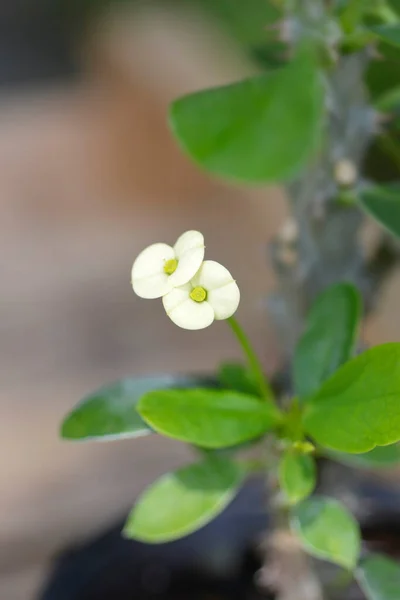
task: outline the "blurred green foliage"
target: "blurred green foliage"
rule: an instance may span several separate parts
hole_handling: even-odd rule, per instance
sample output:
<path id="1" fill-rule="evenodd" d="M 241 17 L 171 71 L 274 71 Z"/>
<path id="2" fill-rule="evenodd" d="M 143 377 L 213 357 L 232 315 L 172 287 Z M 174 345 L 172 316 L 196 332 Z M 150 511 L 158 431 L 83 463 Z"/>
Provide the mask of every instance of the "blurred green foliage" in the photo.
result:
<path id="1" fill-rule="evenodd" d="M 227 31 L 241 43 L 250 46 L 257 46 L 265 43 L 271 35 L 266 28 L 279 18 L 279 11 L 274 7 L 272 3 L 264 0 L 248 0 L 245 2 L 242 0 L 174 0 L 181 4 L 186 4 L 191 3 L 204 10 L 216 18 Z"/>

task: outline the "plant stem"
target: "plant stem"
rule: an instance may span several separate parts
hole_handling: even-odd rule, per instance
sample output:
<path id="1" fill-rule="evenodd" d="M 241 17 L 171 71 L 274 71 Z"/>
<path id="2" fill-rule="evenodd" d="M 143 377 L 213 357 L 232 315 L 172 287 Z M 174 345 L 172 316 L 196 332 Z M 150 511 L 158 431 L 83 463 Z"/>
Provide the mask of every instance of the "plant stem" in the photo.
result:
<path id="1" fill-rule="evenodd" d="M 337 281 L 345 280 L 354 282 L 367 301 L 371 294 L 371 285 L 359 232 L 363 223 L 363 217 L 357 206 L 340 205 L 336 200 L 340 191 L 335 176 L 335 167 L 340 159 L 349 160 L 360 174 L 367 147 L 375 134 L 376 116 L 369 103 L 365 88 L 364 73 L 370 58 L 368 50 L 339 57 L 335 66 L 325 72 L 326 94 L 325 143 L 316 159 L 310 164 L 309 168 L 287 186 L 295 234 L 288 238 L 282 235 L 277 237 L 272 247 L 271 258 L 278 281 L 278 290 L 271 298 L 269 307 L 279 332 L 285 369 L 290 365 L 298 338 L 303 329 L 305 317 L 313 301 L 324 288 Z M 322 600 L 324 596 L 323 582 L 305 551 L 290 532 L 287 511 L 282 507 L 273 473 L 267 473 L 269 494 L 270 528 L 266 533 L 264 567 L 267 579 L 272 570 L 277 600 Z M 301 23 L 303 15 L 299 9 L 290 16 Z M 311 9 L 317 0 L 310 0 Z M 329 493 L 326 485 L 320 489 Z M 287 261 L 288 249 L 292 253 Z M 289 383 L 287 393 L 292 393 Z"/>
<path id="2" fill-rule="evenodd" d="M 304 319 L 313 301 L 324 288 L 343 279 L 354 283 L 361 292 L 367 305 L 371 294 L 370 281 L 365 258 L 365 252 L 360 239 L 360 231 L 364 221 L 362 213 L 357 206 L 346 206 L 335 202 L 339 192 L 334 173 L 338 157 L 351 161 L 358 172 L 361 172 L 366 151 L 375 134 L 377 116 L 368 101 L 364 81 L 364 73 L 369 61 L 368 51 L 342 56 L 334 69 L 327 73 L 325 143 L 318 157 L 302 175 L 286 186 L 297 236 L 293 246 L 294 258 L 288 263 L 284 259 L 287 254 L 288 242 L 278 235 L 271 251 L 273 265 L 278 281 L 278 290 L 270 299 L 269 308 L 278 330 L 285 364 L 290 364 L 296 343 L 304 325 Z"/>
<path id="3" fill-rule="evenodd" d="M 269 402 L 273 402 L 274 395 L 270 386 L 264 374 L 262 366 L 246 334 L 238 322 L 234 317 L 227 318 L 227 320 L 233 332 L 242 348 L 259 389 L 262 397 Z"/>
<path id="4" fill-rule="evenodd" d="M 278 470 L 281 454 L 272 435 L 267 437 L 265 450 L 267 457 L 265 467 L 268 496 L 268 511 L 270 519 L 268 530 L 261 546 L 265 556 L 264 564 L 258 575 L 258 582 L 262 590 L 274 590 L 276 600 L 324 600 L 322 585 L 313 567 L 312 561 L 305 551 L 297 535 L 291 531 L 290 520 L 290 511 L 283 497 L 279 482 Z"/>

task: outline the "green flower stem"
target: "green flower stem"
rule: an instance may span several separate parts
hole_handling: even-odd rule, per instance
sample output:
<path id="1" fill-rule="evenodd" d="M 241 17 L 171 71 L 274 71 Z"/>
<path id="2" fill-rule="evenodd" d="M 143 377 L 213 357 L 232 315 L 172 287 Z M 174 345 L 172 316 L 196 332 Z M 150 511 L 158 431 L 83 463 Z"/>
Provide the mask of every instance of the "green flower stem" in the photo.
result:
<path id="1" fill-rule="evenodd" d="M 254 378 L 258 386 L 262 397 L 269 402 L 274 403 L 274 395 L 270 386 L 264 374 L 263 369 L 257 356 L 248 338 L 242 328 L 234 317 L 227 318 L 227 320 L 243 351 L 248 361 L 249 366 L 254 376 Z"/>

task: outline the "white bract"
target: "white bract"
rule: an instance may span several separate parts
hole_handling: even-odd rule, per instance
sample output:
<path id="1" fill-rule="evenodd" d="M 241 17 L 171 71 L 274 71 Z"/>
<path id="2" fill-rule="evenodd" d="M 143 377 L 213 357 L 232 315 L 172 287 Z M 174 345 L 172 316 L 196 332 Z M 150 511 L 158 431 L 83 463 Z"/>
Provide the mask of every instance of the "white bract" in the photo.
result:
<path id="1" fill-rule="evenodd" d="M 131 276 L 132 286 L 135 293 L 142 298 L 150 299 L 162 297 L 176 287 L 181 286 L 191 280 L 199 269 L 204 258 L 204 236 L 199 231 L 188 231 L 180 236 L 173 247 L 163 243 L 157 243 L 148 247 L 140 253 L 133 264 Z"/>
<path id="2" fill-rule="evenodd" d="M 224 320 L 233 315 L 239 305 L 240 293 L 238 286 L 227 269 L 216 261 L 204 261 L 195 276 L 185 285 L 175 288 L 164 296 L 162 301 L 167 314 L 176 325 L 185 329 L 196 330 L 206 328 L 215 320 Z"/>

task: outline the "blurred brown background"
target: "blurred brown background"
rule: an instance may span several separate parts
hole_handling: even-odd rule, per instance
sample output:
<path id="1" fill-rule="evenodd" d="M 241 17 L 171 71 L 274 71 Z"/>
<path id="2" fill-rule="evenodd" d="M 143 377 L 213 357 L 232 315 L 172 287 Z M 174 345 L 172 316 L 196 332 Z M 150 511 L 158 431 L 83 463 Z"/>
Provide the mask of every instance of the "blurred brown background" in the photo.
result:
<path id="1" fill-rule="evenodd" d="M 82 73 L 74 80 L 3 84 L 0 93 L 0 272 L 1 279 L 0 320 L 1 441 L 0 468 L 2 487 L 0 498 L 0 599 L 30 600 L 44 576 L 54 553 L 68 543 L 89 536 L 126 511 L 139 491 L 160 473 L 186 460 L 188 451 L 179 444 L 152 438 L 108 444 L 68 444 L 57 439 L 60 419 L 86 392 L 122 375 L 161 372 L 211 371 L 219 360 L 238 354 L 223 323 L 195 333 L 177 329 L 164 315 L 160 301 L 147 302 L 134 297 L 129 283 L 132 259 L 145 246 L 156 241 L 173 242 L 186 228 L 200 229 L 206 237 L 207 255 L 229 266 L 243 291 L 239 315 L 271 371 L 278 362 L 278 347 L 266 315 L 264 300 L 274 281 L 267 260 L 267 241 L 285 220 L 285 207 L 278 189 L 249 190 L 229 187 L 201 175 L 179 152 L 165 125 L 168 102 L 186 91 L 229 81 L 252 72 L 254 68 L 213 24 L 197 14 L 167 9 L 134 11 L 129 5 L 114 6 L 87 27 L 74 46 L 75 60 Z M 387 288 L 381 309 L 367 328 L 368 342 L 400 339 L 400 321 L 397 317 L 398 278 Z"/>

